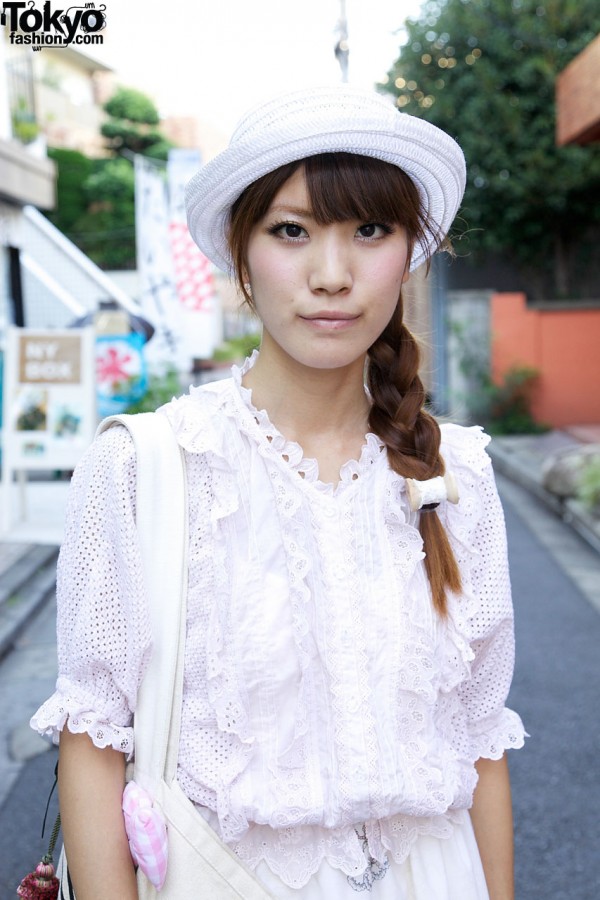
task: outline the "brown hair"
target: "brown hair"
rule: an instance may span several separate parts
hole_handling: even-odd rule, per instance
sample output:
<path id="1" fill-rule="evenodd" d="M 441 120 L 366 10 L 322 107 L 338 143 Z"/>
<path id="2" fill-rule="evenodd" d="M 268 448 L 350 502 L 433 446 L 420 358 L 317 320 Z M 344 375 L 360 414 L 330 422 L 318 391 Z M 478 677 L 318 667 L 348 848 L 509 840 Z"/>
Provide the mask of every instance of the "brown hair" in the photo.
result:
<path id="1" fill-rule="evenodd" d="M 232 206 L 229 239 L 238 285 L 247 302 L 252 306 L 252 301 L 244 281 L 247 266 L 246 251 L 253 227 L 267 212 L 276 193 L 299 167 L 303 166 L 314 219 L 321 225 L 353 219 L 397 224 L 406 229 L 410 252 L 418 240 L 433 238 L 437 248 L 443 243 L 438 228 L 424 213 L 417 188 L 409 176 L 397 167 L 374 158 L 344 153 L 328 153 L 290 163 L 262 177 L 248 187 Z M 434 418 L 424 410 L 425 391 L 418 373 L 420 360 L 419 349 L 414 337 L 403 322 L 403 301 L 401 293 L 392 319 L 368 351 L 367 383 L 372 399 L 368 426 L 386 445 L 390 465 L 399 475 L 423 480 L 444 474 L 444 463 L 440 453 L 440 429 Z M 447 611 L 446 590 L 457 592 L 461 589 L 460 573 L 444 528 L 435 511 L 421 513 L 419 525 L 426 552 L 425 563 L 435 607 L 443 616 Z"/>

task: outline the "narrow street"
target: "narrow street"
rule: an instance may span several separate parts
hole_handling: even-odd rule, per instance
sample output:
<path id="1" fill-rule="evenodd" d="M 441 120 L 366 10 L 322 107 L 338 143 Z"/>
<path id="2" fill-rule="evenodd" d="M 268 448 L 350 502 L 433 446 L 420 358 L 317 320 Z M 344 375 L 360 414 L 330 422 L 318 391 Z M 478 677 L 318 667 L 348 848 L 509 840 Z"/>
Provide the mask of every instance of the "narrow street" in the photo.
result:
<path id="1" fill-rule="evenodd" d="M 600 787 L 598 775 L 600 652 L 600 557 L 586 546 L 574 533 L 521 488 L 499 478 L 507 519 L 517 627 L 517 665 L 510 703 L 522 716 L 530 736 L 523 750 L 510 754 L 516 826 L 517 900 L 596 900 L 600 895 L 600 868 L 598 864 Z M 54 749 L 27 759 L 42 743 L 27 734 L 26 721 L 38 704 L 52 689 L 55 663 L 53 636 L 53 604 L 49 604 L 0 667 L 0 900 L 14 900 L 19 879 L 36 864 L 44 851 L 57 808 L 54 797 L 49 814 L 46 840 L 40 841 L 39 834 L 56 758 Z"/>
<path id="2" fill-rule="evenodd" d="M 600 867 L 598 863 L 600 790 L 598 774 L 598 748 L 600 744 L 600 719 L 598 715 L 598 687 L 600 683 L 600 556 L 588 548 L 573 532 L 523 490 L 499 478 L 507 521 L 516 619 L 517 661 L 510 704 L 520 712 L 530 736 L 524 749 L 510 755 L 516 827 L 517 900 L 597 900 L 600 896 Z"/>
<path id="3" fill-rule="evenodd" d="M 16 900 L 16 886 L 24 875 L 33 870 L 47 850 L 49 837 L 57 812 L 56 791 L 49 810 L 45 839 L 40 838 L 46 803 L 53 783 L 57 752 L 28 728 L 28 719 L 53 689 L 56 676 L 55 603 L 54 598 L 45 607 L 21 637 L 16 647 L 0 664 L 0 900 Z"/>

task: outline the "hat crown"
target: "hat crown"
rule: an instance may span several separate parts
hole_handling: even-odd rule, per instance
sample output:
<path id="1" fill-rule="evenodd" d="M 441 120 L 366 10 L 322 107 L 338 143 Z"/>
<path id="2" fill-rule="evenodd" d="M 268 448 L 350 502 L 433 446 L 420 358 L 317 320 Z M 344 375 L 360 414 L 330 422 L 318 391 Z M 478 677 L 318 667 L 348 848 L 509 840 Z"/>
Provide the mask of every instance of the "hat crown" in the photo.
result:
<path id="1" fill-rule="evenodd" d="M 277 96 L 252 108 L 239 121 L 230 140 L 230 146 L 253 139 L 268 129 L 274 128 L 283 132 L 295 132 L 308 137 L 312 131 L 318 133 L 317 123 L 326 124 L 330 130 L 346 132 L 354 124 L 363 128 L 368 124 L 379 129 L 387 119 L 388 126 L 393 128 L 397 116 L 403 116 L 387 98 L 374 92 L 346 85 L 340 85 L 301 90 Z"/>

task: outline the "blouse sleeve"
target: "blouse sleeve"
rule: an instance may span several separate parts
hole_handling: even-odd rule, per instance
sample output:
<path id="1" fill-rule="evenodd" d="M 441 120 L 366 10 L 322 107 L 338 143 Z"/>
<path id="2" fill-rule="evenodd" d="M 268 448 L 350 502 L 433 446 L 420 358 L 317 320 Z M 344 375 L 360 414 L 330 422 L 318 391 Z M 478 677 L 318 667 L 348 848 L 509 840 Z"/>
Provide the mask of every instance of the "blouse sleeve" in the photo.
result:
<path id="1" fill-rule="evenodd" d="M 71 732 L 87 732 L 97 747 L 110 746 L 131 756 L 133 749 L 132 719 L 138 690 L 150 653 L 151 642 L 135 516 L 136 463 L 134 445 L 126 428 L 119 426 L 108 430 L 94 442 L 80 462 L 73 476 L 67 510 L 65 539 L 60 551 L 57 574 L 57 603 L 58 678 L 55 692 L 34 715 L 31 724 L 34 729 L 58 742 L 60 732 L 66 724 Z"/>
<path id="2" fill-rule="evenodd" d="M 477 428 L 467 429 L 448 426 L 444 429 L 450 445 L 443 449 L 447 468 L 452 468 L 459 484 L 460 504 L 447 510 L 447 524 L 461 570 L 464 595 L 453 603 L 453 617 L 466 640 L 470 674 L 457 688 L 467 722 L 468 755 L 474 760 L 483 757 L 499 759 L 506 748 L 523 746 L 525 733 L 520 717 L 505 706 L 513 675 L 515 650 L 513 611 L 508 564 L 505 522 L 489 456 L 484 448 L 490 439 Z"/>

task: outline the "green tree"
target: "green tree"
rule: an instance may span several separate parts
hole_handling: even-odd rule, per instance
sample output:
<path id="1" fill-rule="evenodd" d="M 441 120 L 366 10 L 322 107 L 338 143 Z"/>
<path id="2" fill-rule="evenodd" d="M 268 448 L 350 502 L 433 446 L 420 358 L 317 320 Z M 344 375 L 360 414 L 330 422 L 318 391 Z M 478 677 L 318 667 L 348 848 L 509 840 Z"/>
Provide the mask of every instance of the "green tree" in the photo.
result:
<path id="1" fill-rule="evenodd" d="M 103 269 L 126 269 L 134 267 L 136 258 L 135 233 L 134 174 L 131 161 L 123 158 L 114 158 L 97 161 L 93 172 L 84 181 L 82 187 L 87 203 L 86 211 L 75 221 L 70 237 Z"/>
<path id="2" fill-rule="evenodd" d="M 120 119 L 127 119 L 133 122 L 156 125 L 160 122 L 157 110 L 152 100 L 145 94 L 135 89 L 120 87 L 104 105 L 104 109 L 109 116 Z"/>
<path id="3" fill-rule="evenodd" d="M 103 107 L 109 117 L 100 130 L 107 139 L 109 158 L 90 159 L 75 151 L 51 150 L 50 155 L 57 162 L 58 172 L 57 209 L 50 216 L 51 220 L 95 262 L 104 269 L 127 269 L 136 267 L 135 234 L 134 173 L 131 154 L 137 153 L 165 161 L 173 145 L 156 126 L 160 119 L 152 100 L 139 91 L 120 87 Z"/>
<path id="4" fill-rule="evenodd" d="M 59 149 L 49 148 L 48 155 L 55 163 L 58 171 L 57 196 L 57 207 L 47 215 L 53 223 L 64 233 L 70 235 L 77 221 L 87 209 L 88 201 L 84 188 L 84 183 L 94 170 L 94 161 L 78 151 L 66 149 Z"/>
<path id="5" fill-rule="evenodd" d="M 394 94 L 399 109 L 421 116 L 454 135 L 464 150 L 468 168 L 468 180 L 460 224 L 468 237 L 468 253 L 476 258 L 490 249 L 509 258 L 523 270 L 534 293 L 567 297 L 580 293 L 597 294 L 599 270 L 594 260 L 600 229 L 600 154 L 597 147 L 555 146 L 555 81 L 558 74 L 600 31 L 600 4 L 593 0 L 426 0 L 419 18 L 406 23 L 407 39 L 391 71 L 386 89 Z"/>
<path id="6" fill-rule="evenodd" d="M 167 159 L 169 149 L 173 146 L 156 127 L 159 122 L 158 111 L 150 98 L 135 89 L 120 87 L 104 106 L 104 110 L 110 118 L 101 126 L 101 133 L 107 140 L 109 149 L 117 153 L 125 151 L 150 155 L 156 158 Z"/>

